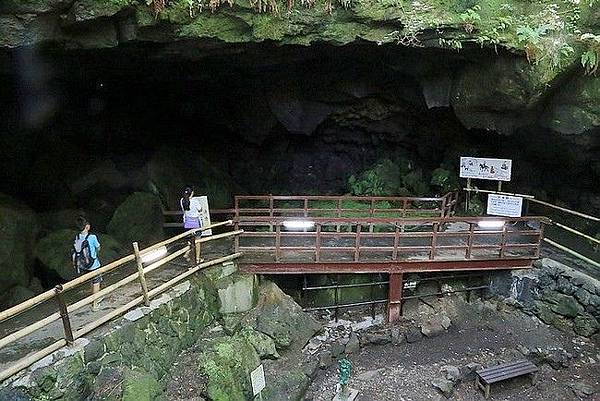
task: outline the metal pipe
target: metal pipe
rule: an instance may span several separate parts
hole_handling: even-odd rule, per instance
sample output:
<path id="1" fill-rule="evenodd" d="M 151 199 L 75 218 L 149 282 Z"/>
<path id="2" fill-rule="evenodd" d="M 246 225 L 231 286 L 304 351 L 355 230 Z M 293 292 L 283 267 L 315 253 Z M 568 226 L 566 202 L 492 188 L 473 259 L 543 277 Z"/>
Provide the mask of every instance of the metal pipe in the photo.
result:
<path id="1" fill-rule="evenodd" d="M 331 309 L 338 309 L 351 307 L 355 307 L 374 304 L 386 303 L 389 301 L 386 299 L 382 300 L 379 300 L 359 302 L 353 303 L 343 304 L 339 304 L 336 306 L 325 306 L 319 307 L 303 308 L 304 311 L 313 311 Z"/>
<path id="2" fill-rule="evenodd" d="M 555 247 L 576 257 L 598 268 L 600 268 L 600 263 L 593 260 L 569 248 L 558 243 L 547 238 L 543 238 L 543 242 L 544 241 Z"/>
<path id="3" fill-rule="evenodd" d="M 301 289 L 305 291 L 318 290 L 322 290 L 340 288 L 350 288 L 363 287 L 372 286 L 370 287 L 389 284 L 389 281 L 381 281 L 379 282 L 358 283 L 356 284 L 343 284 L 335 286 L 336 285 L 330 286 L 322 286 L 308 287 L 304 287 Z"/>
<path id="4" fill-rule="evenodd" d="M 577 230 L 557 222 L 552 222 L 552 224 L 558 227 L 568 231 L 585 238 L 589 240 L 598 244 L 600 244 L 600 240 L 596 238 L 592 237 Z"/>
<path id="5" fill-rule="evenodd" d="M 444 295 L 452 294 L 454 293 L 465 292 L 473 290 L 483 289 L 487 289 L 490 287 L 487 285 L 485 286 L 480 286 L 470 287 L 463 289 L 459 290 L 449 291 L 435 293 L 416 295 L 404 297 L 402 297 L 402 300 L 412 299 L 419 298 L 423 298 L 431 296 Z"/>

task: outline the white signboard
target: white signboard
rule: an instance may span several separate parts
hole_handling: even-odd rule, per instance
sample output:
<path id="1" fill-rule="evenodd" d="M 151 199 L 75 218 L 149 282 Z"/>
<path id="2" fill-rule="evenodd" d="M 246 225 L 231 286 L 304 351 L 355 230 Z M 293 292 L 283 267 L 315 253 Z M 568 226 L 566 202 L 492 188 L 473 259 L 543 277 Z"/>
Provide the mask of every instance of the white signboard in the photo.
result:
<path id="1" fill-rule="evenodd" d="M 507 181 L 511 181 L 511 176 L 512 160 L 508 159 L 476 158 L 477 157 L 460 157 L 460 178 L 466 178 L 485 179 L 490 180 Z"/>
<path id="2" fill-rule="evenodd" d="M 251 372 L 251 381 L 254 397 L 258 394 L 264 389 L 266 385 L 263 366 L 261 363 L 256 369 Z"/>
<path id="3" fill-rule="evenodd" d="M 521 217 L 523 197 L 510 196 L 493 194 L 489 194 L 487 204 L 487 215 L 493 215 L 509 217 Z"/>
<path id="4" fill-rule="evenodd" d="M 202 212 L 200 216 L 201 222 L 203 227 L 207 226 L 211 224 L 208 200 L 207 196 L 198 196 L 200 197 L 196 197 L 199 201 L 201 205 L 202 211 Z M 202 231 L 202 236 L 208 236 L 212 235 L 212 230 L 211 229 Z"/>

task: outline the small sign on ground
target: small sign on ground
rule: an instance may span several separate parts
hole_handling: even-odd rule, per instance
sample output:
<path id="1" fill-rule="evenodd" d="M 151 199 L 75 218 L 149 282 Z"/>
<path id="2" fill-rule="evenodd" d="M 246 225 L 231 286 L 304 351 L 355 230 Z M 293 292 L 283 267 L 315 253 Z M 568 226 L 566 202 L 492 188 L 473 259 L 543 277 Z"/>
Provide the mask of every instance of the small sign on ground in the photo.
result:
<path id="1" fill-rule="evenodd" d="M 250 377 L 251 377 L 251 381 L 253 392 L 254 397 L 261 392 L 265 388 L 266 384 L 263 365 L 261 363 L 256 369 L 252 371 Z"/>
<path id="2" fill-rule="evenodd" d="M 460 157 L 460 178 L 466 178 L 481 179 L 503 181 L 511 181 L 511 176 L 512 160 L 508 159 L 480 158 L 474 157 Z"/>
<path id="3" fill-rule="evenodd" d="M 508 217 L 521 217 L 522 213 L 522 206 L 523 198 L 519 197 L 504 195 L 491 194 L 488 196 L 487 207 L 487 214 L 492 215 Z"/>

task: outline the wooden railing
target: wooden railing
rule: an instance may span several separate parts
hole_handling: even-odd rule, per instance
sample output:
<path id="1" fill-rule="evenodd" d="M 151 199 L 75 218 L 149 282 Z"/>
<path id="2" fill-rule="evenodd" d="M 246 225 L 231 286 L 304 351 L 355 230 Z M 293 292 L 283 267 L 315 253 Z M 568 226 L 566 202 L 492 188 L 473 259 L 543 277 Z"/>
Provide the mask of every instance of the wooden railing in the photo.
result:
<path id="1" fill-rule="evenodd" d="M 534 259 L 539 257 L 544 225 L 550 221 L 542 217 L 507 218 L 487 217 L 464 218 L 458 217 L 401 219 L 395 218 L 304 218 L 294 219 L 278 217 L 241 217 L 235 222 L 236 229 L 244 228 L 244 233 L 235 239 L 236 252 L 243 252 L 254 261 L 281 263 L 299 262 L 316 263 L 327 263 L 386 262 L 404 260 L 480 260 L 503 259 Z M 290 222 L 301 226 L 304 221 L 309 228 L 289 229 Z M 487 222 L 494 222 L 498 228 L 483 228 Z"/>
<path id="2" fill-rule="evenodd" d="M 295 216 L 300 217 L 399 217 L 436 216 L 443 217 L 451 215 L 456 205 L 456 193 L 449 193 L 441 197 L 345 196 L 284 196 L 266 195 L 236 196 L 234 202 L 235 217 L 258 216 L 278 217 L 280 216 L 291 217 Z"/>
<path id="3" fill-rule="evenodd" d="M 161 242 L 140 250 L 137 243 L 133 243 L 133 253 L 102 267 L 56 287 L 8 309 L 0 312 L 0 323 L 27 311 L 47 301 L 56 301 L 58 311 L 0 339 L 0 349 L 57 321 L 62 320 L 64 334 L 63 338 L 28 356 L 17 361 L 8 368 L 0 372 L 0 382 L 11 376 L 64 346 L 69 344 L 110 320 L 123 314 L 141 303 L 148 305 L 151 298 L 169 289 L 174 285 L 200 270 L 204 268 L 238 258 L 242 254 L 236 253 L 205 262 L 200 263 L 201 249 L 203 243 L 239 235 L 243 231 L 237 230 L 205 237 L 196 236 L 197 232 L 233 224 L 230 220 L 199 229 L 190 230 Z M 79 328 L 73 328 L 70 316 L 76 311 L 136 280 L 140 281 L 140 295 L 123 305 Z M 134 261 L 137 271 L 91 295 L 70 304 L 66 302 L 63 294 L 100 275 L 122 268 Z M 149 290 L 146 275 L 190 251 L 193 253 L 196 261 L 191 268 L 162 284 Z M 159 258 L 151 258 L 156 251 L 160 251 Z M 146 260 L 150 258 L 158 260 Z"/>
<path id="4" fill-rule="evenodd" d="M 314 196 L 296 195 L 292 196 L 264 195 L 235 196 L 233 209 L 211 209 L 211 220 L 216 221 L 231 218 L 235 219 L 248 216 L 279 217 L 350 217 L 385 217 L 392 218 L 403 217 L 449 217 L 455 214 L 458 192 L 452 192 L 440 197 L 349 196 Z M 182 227 L 182 211 L 163 211 L 166 221 L 164 227 L 171 228 Z"/>

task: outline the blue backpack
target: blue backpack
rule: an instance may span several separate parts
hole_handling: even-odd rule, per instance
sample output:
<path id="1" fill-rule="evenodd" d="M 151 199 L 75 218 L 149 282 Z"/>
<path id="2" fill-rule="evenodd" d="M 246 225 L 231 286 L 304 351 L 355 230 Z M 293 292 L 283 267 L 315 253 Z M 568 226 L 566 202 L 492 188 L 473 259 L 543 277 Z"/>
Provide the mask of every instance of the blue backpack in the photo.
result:
<path id="1" fill-rule="evenodd" d="M 82 270 L 89 270 L 93 265 L 95 261 L 95 258 L 93 258 L 88 240 L 89 232 L 84 239 L 81 239 L 79 233 L 75 238 L 73 250 L 73 254 L 74 266 L 79 274 Z"/>

